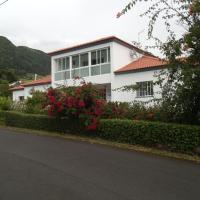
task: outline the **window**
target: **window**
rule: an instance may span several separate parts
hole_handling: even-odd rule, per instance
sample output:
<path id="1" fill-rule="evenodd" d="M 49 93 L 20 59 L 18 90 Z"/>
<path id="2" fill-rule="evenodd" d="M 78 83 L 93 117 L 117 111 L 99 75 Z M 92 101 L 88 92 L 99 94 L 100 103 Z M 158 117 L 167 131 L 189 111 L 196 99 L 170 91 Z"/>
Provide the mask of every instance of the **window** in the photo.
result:
<path id="1" fill-rule="evenodd" d="M 23 101 L 24 100 L 24 96 L 19 96 L 19 101 Z"/>
<path id="2" fill-rule="evenodd" d="M 108 61 L 107 56 L 107 49 L 103 49 L 102 51 L 101 49 L 101 63 L 106 63 Z"/>
<path id="3" fill-rule="evenodd" d="M 97 55 L 96 51 L 95 51 L 91 53 L 91 63 L 92 65 L 96 65 L 97 63 L 97 56 L 95 55 Z"/>
<path id="4" fill-rule="evenodd" d="M 106 74 L 110 73 L 110 48 L 104 48 L 104 49 L 93 51 L 91 53 L 91 66 L 92 64 L 91 71 L 91 76 L 99 75 L 102 74 Z"/>
<path id="5" fill-rule="evenodd" d="M 70 64 L 69 61 L 69 57 L 63 57 L 65 58 L 60 58 L 55 60 L 56 64 L 56 71 L 60 71 L 64 70 L 69 69 Z"/>
<path id="6" fill-rule="evenodd" d="M 106 48 L 104 49 L 93 51 L 91 53 L 91 64 L 94 65 L 106 63 L 110 62 L 110 48 Z"/>
<path id="7" fill-rule="evenodd" d="M 144 82 L 138 82 L 136 83 L 138 87 L 137 92 L 137 97 L 140 97 L 153 96 L 153 81 L 146 81 Z"/>
<path id="8" fill-rule="evenodd" d="M 80 55 L 80 59 L 81 65 L 79 66 L 84 67 L 89 65 L 88 58 L 88 53 L 84 53 L 86 54 L 82 54 Z"/>
<path id="9" fill-rule="evenodd" d="M 74 55 L 76 56 L 72 56 L 72 68 L 78 68 L 79 66 L 79 55 Z"/>
<path id="10" fill-rule="evenodd" d="M 94 76 L 104 74 L 108 74 L 111 72 L 110 57 L 110 47 L 105 47 L 105 48 L 93 50 L 94 51 L 81 53 L 80 54 L 70 55 L 66 57 L 55 59 L 55 64 L 56 66 L 54 75 L 55 81 L 65 80 L 70 78 L 72 79 L 78 76 L 79 77 L 83 77 Z"/>

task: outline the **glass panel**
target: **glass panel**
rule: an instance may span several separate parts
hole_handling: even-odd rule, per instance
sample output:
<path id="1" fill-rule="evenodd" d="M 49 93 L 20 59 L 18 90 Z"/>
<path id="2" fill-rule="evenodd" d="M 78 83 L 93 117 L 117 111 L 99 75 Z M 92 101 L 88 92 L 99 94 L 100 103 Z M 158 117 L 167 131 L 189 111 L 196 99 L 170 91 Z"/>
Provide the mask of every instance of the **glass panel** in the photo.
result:
<path id="1" fill-rule="evenodd" d="M 64 80 L 69 79 L 70 79 L 70 71 L 65 71 L 64 74 Z"/>
<path id="2" fill-rule="evenodd" d="M 110 62 L 110 48 L 108 48 L 108 62 Z"/>
<path id="3" fill-rule="evenodd" d="M 100 75 L 100 66 L 94 66 L 96 67 L 91 67 L 91 74 L 92 76 L 96 75 Z"/>
<path id="4" fill-rule="evenodd" d="M 148 95 L 153 95 L 153 82 L 148 82 Z"/>
<path id="5" fill-rule="evenodd" d="M 86 54 L 81 54 L 80 57 L 81 62 L 80 60 L 81 63 L 81 67 L 86 66 L 88 66 L 88 53 L 84 53 Z"/>
<path id="6" fill-rule="evenodd" d="M 97 53 L 97 64 L 101 64 L 100 63 L 101 59 L 100 61 L 101 55 L 101 50 L 98 50 Z"/>
<path id="7" fill-rule="evenodd" d="M 80 77 L 79 70 L 80 69 L 74 69 L 76 70 L 72 70 L 71 75 L 72 78 L 79 77 Z"/>
<path id="8" fill-rule="evenodd" d="M 72 56 L 72 68 L 78 68 L 79 66 L 79 55 L 75 55 L 77 56 Z"/>
<path id="9" fill-rule="evenodd" d="M 101 63 L 106 63 L 107 61 L 107 49 L 103 49 L 102 51 L 101 49 Z"/>
<path id="10" fill-rule="evenodd" d="M 65 58 L 62 58 L 62 70 L 65 70 L 65 62 L 66 64 Z"/>
<path id="11" fill-rule="evenodd" d="M 55 72 L 55 81 L 63 80 L 62 79 L 62 73 L 61 72 L 57 72 L 56 74 Z"/>
<path id="12" fill-rule="evenodd" d="M 139 87 L 137 90 L 137 97 L 139 97 L 152 96 L 153 94 L 153 82 L 151 81 L 145 81 L 147 82 L 142 82 L 136 83 Z"/>
<path id="13" fill-rule="evenodd" d="M 56 69 L 57 67 L 56 71 L 61 71 L 61 59 L 56 59 Z"/>
<path id="14" fill-rule="evenodd" d="M 65 60 L 64 69 L 69 69 L 69 63 L 70 65 L 69 61 L 69 57 L 64 58 Z"/>
<path id="15" fill-rule="evenodd" d="M 91 63 L 92 65 L 96 65 L 97 64 L 96 51 L 92 52 L 91 53 Z"/>
<path id="16" fill-rule="evenodd" d="M 110 64 L 103 64 L 105 65 L 101 65 L 101 74 L 106 74 L 110 73 Z"/>
<path id="17" fill-rule="evenodd" d="M 89 76 L 89 68 L 83 68 L 81 69 L 80 70 L 80 75 L 81 77 L 85 77 Z"/>

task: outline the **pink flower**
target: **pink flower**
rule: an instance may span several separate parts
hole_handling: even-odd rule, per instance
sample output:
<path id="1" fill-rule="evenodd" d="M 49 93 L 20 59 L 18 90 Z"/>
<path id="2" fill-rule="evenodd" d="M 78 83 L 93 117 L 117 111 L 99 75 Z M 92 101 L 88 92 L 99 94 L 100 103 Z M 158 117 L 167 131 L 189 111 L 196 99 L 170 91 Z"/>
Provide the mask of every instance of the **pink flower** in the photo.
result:
<path id="1" fill-rule="evenodd" d="M 53 96 L 49 96 L 50 103 L 53 104 L 55 103 L 55 97 Z"/>
<path id="2" fill-rule="evenodd" d="M 66 104 L 69 108 L 73 107 L 74 103 L 74 98 L 72 97 L 68 97 L 67 100 Z"/>
<path id="3" fill-rule="evenodd" d="M 85 107 L 85 105 L 84 101 L 80 101 L 79 100 L 78 105 L 80 108 Z"/>
<path id="4" fill-rule="evenodd" d="M 97 125 L 96 124 L 92 124 L 88 126 L 87 125 L 87 130 L 96 130 L 97 129 Z"/>

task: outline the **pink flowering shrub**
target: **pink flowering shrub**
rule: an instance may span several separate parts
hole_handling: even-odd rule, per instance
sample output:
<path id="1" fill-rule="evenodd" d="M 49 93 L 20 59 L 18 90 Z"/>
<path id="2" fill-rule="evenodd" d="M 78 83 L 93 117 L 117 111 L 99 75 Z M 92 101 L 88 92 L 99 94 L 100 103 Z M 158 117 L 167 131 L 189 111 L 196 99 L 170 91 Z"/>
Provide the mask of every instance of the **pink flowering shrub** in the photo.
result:
<path id="1" fill-rule="evenodd" d="M 58 89 L 54 89 L 50 88 L 46 94 L 47 98 L 47 103 L 46 107 L 50 116 L 54 116 L 62 118 L 62 117 L 66 117 L 73 120 L 77 120 L 82 123 L 87 130 L 96 130 L 98 122 L 99 119 L 102 114 L 102 109 L 104 104 L 104 100 L 100 99 L 98 93 L 98 92 L 95 88 L 91 83 L 86 83 L 82 81 L 80 86 L 65 87 Z"/>

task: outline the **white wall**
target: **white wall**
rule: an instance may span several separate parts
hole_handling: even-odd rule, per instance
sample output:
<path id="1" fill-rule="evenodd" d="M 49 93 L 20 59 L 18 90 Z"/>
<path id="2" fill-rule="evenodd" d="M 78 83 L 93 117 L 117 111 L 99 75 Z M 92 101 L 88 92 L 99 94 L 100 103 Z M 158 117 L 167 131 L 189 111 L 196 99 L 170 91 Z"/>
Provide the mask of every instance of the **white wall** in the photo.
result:
<path id="1" fill-rule="evenodd" d="M 120 74 L 121 75 L 116 76 L 114 72 L 119 69 L 130 63 L 135 60 L 137 59 L 130 56 L 130 52 L 135 50 L 126 47 L 122 45 L 115 42 L 113 42 L 112 50 L 111 54 L 113 59 L 112 61 L 111 86 L 111 101 L 121 101 L 121 99 L 124 99 L 126 102 L 126 98 L 120 97 L 120 95 L 122 95 L 123 97 L 124 94 L 116 94 L 113 90 L 117 88 L 118 86 L 116 85 L 120 85 L 124 84 L 126 85 L 130 83 L 129 81 L 127 84 L 126 80 L 127 81 L 125 77 L 124 79 L 124 76 Z M 139 57 L 141 54 L 137 53 Z M 119 80 L 119 84 L 118 82 Z M 128 76 L 129 78 L 129 75 Z"/>
<path id="2" fill-rule="evenodd" d="M 63 85 L 70 86 L 74 85 L 74 81 L 71 79 L 64 81 L 54 81 L 55 65 L 55 59 L 63 57 L 86 52 L 106 47 L 110 47 L 111 69 L 111 73 L 109 74 L 100 75 L 94 76 L 84 77 L 85 82 L 91 82 L 94 84 L 105 84 L 107 85 L 106 89 L 107 99 L 113 101 L 129 102 L 134 100 L 143 101 L 147 101 L 149 98 L 136 98 L 136 93 L 126 92 L 113 91 L 114 89 L 119 88 L 126 85 L 135 84 L 136 82 L 151 81 L 155 81 L 156 79 L 154 76 L 155 70 L 138 72 L 133 73 L 119 74 L 115 74 L 114 71 L 128 64 L 133 61 L 139 58 L 134 58 L 130 56 L 130 51 L 134 51 L 134 49 L 131 49 L 115 42 L 111 42 L 109 43 L 103 44 L 83 49 L 57 55 L 52 57 L 51 61 L 52 61 L 51 69 L 52 71 L 52 87 L 57 87 Z M 158 86 L 154 86 L 154 91 L 155 97 L 161 97 L 156 93 L 160 91 L 160 89 Z M 138 57 L 142 56 L 141 54 L 137 53 Z M 75 85 L 77 85 L 81 82 L 77 81 Z"/>
<path id="3" fill-rule="evenodd" d="M 114 80 L 112 84 L 112 89 L 116 89 L 122 87 L 126 85 L 129 85 L 136 84 L 136 82 L 150 81 L 154 81 L 156 80 L 155 73 L 157 73 L 160 71 L 158 70 L 153 70 L 149 71 L 142 71 L 133 73 L 119 74 L 115 74 L 114 76 Z M 130 102 L 135 100 L 137 101 L 141 101 L 145 102 L 151 99 L 153 98 L 151 97 L 143 97 L 137 98 L 136 96 L 136 92 L 131 92 L 133 91 L 128 92 L 116 91 L 112 91 L 112 101 Z M 158 85 L 154 85 L 154 96 L 155 98 L 159 98 L 161 97 L 159 93 L 161 91 Z"/>
<path id="4" fill-rule="evenodd" d="M 50 86 L 51 88 L 51 84 L 45 84 L 43 85 L 39 85 L 27 87 L 24 88 L 24 97 L 26 100 L 28 96 L 29 97 L 32 95 L 30 94 L 32 90 L 45 92 Z"/>
<path id="5" fill-rule="evenodd" d="M 19 97 L 22 96 L 24 96 L 24 90 L 15 90 L 17 91 L 12 91 L 12 97 L 13 101 L 19 101 Z"/>

